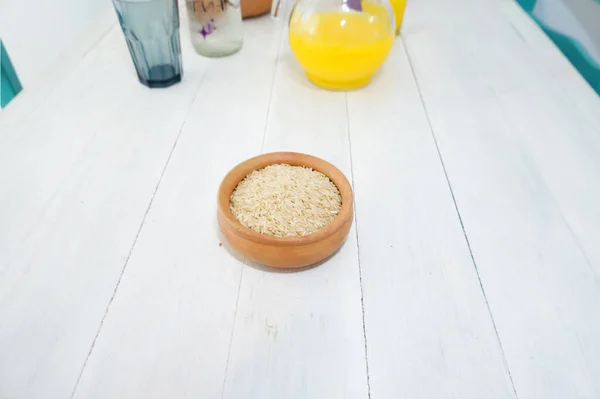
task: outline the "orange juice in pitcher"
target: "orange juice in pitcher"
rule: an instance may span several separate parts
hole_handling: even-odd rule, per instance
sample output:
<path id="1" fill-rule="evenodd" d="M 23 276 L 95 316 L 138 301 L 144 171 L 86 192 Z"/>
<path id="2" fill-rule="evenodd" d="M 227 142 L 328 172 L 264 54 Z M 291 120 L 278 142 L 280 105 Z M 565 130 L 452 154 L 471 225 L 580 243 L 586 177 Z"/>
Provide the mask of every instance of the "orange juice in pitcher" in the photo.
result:
<path id="1" fill-rule="evenodd" d="M 289 12 L 289 41 L 292 52 L 299 63 L 304 69 L 309 80 L 319 87 L 331 90 L 349 90 L 359 88 L 369 83 L 373 75 L 385 61 L 393 45 L 395 26 L 392 7 L 388 0 L 298 0 Z M 274 0 L 274 9 L 278 9 L 286 0 Z"/>

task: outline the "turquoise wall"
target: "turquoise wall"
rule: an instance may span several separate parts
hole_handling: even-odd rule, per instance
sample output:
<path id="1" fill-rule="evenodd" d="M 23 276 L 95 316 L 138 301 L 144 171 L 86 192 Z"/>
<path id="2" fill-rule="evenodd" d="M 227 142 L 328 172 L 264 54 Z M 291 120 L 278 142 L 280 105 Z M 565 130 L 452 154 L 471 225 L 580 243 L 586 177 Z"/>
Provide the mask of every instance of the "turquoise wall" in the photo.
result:
<path id="1" fill-rule="evenodd" d="M 519 4 L 542 29 L 546 34 L 555 44 L 577 70 L 596 92 L 600 95 L 600 65 L 590 56 L 588 52 L 576 39 L 562 34 L 552 29 L 533 16 L 532 12 L 536 4 L 537 0 L 516 0 Z"/>
<path id="2" fill-rule="evenodd" d="M 4 108 L 22 89 L 20 82 L 13 67 L 7 52 L 1 40 L 0 42 L 0 107 Z"/>
<path id="3" fill-rule="evenodd" d="M 8 79 L 2 71 L 0 78 L 0 107 L 5 107 L 8 103 L 10 101 L 14 98 L 16 94 L 10 83 Z"/>

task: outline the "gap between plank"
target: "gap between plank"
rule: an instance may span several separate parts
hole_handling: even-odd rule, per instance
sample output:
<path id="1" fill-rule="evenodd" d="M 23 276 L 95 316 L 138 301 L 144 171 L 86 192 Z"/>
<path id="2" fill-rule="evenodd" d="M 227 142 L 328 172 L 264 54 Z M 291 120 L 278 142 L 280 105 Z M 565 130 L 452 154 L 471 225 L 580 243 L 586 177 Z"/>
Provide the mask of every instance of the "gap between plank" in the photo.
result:
<path id="1" fill-rule="evenodd" d="M 459 209 L 441 152 L 428 112 L 420 86 L 411 59 L 406 42 L 398 37 L 402 41 L 403 49 L 408 61 L 409 67 L 416 85 L 422 107 L 423 107 L 431 135 L 434 142 L 440 163 L 442 167 L 447 184 L 462 231 L 479 284 L 495 334 L 501 353 L 502 358 L 505 369 L 508 375 L 513 393 L 516 399 L 519 399 L 507 359 L 489 303 L 480 275 L 478 267 L 475 260 L 470 242 L 466 232 L 462 218 Z"/>
<path id="2" fill-rule="evenodd" d="M 267 131 L 268 127 L 269 117 L 271 113 L 271 108 L 274 90 L 277 74 L 282 43 L 284 36 L 283 32 L 283 28 L 279 28 L 279 39 L 277 45 L 275 63 L 272 82 L 269 96 L 269 100 L 267 110 L 267 114 L 265 118 L 265 122 L 264 127 L 262 140 L 261 141 L 260 154 L 264 153 L 263 152 Z"/>
<path id="3" fill-rule="evenodd" d="M 357 214 L 356 199 L 354 199 L 354 218 L 357 253 L 357 257 L 359 276 L 361 306 L 362 322 L 364 345 L 364 352 L 366 371 L 367 391 L 368 399 L 371 399 L 371 393 L 370 378 L 368 356 L 368 348 L 365 318 L 364 295 L 362 276 L 362 269 L 360 259 L 360 251 L 359 238 Z M 355 189 L 354 175 L 352 153 L 352 145 L 351 141 L 349 117 L 348 102 L 348 91 L 345 95 L 347 126 L 348 146 L 349 150 L 351 179 L 353 190 Z"/>
<path id="4" fill-rule="evenodd" d="M 183 120 L 164 166 L 162 170 L 147 207 L 139 227 L 137 231 L 132 245 L 123 266 L 112 294 L 100 323 L 99 327 L 93 340 L 90 348 L 81 369 L 70 397 L 70 399 L 74 398 L 81 379 L 90 357 L 94 349 L 95 345 L 103 327 L 104 322 L 114 299 L 127 266 L 146 220 L 153 203 L 155 197 L 165 173 L 167 169 L 174 151 L 177 145 L 182 132 L 186 124 L 189 115 L 192 109 L 208 70 L 208 65 L 199 83 L 195 94 L 191 102 Z"/>
<path id="5" fill-rule="evenodd" d="M 237 316 L 237 312 L 239 305 L 239 301 L 244 269 L 246 266 L 247 259 L 245 256 L 242 262 L 242 268 L 239 281 L 236 302 L 233 318 L 233 323 L 231 332 L 226 364 L 221 394 L 221 399 L 224 397 L 230 359 L 234 335 Z M 263 132 L 263 136 L 261 141 L 260 154 L 262 154 L 264 146 L 267 130 L 274 90 L 274 89 L 281 50 L 282 38 L 283 38 L 282 29 L 280 29 L 280 36 L 277 44 L 275 62 L 271 87 L 265 120 L 265 126 Z"/>
<path id="6" fill-rule="evenodd" d="M 233 318 L 232 330 L 230 336 L 229 350 L 228 351 L 222 388 L 221 395 L 221 399 L 224 397 L 225 387 L 227 378 L 229 363 L 230 361 L 231 351 L 234 335 L 235 327 L 235 323 L 237 316 L 237 312 L 239 305 L 239 300 L 244 270 L 246 262 L 246 258 L 244 257 L 241 270 L 239 281 L 237 294 L 236 303 L 234 311 Z"/>
<path id="7" fill-rule="evenodd" d="M 555 208 L 558 215 L 559 215 L 562 222 L 571 236 L 592 274 L 597 277 L 600 276 L 591 261 L 584 246 L 580 241 L 578 236 L 572 228 L 570 223 L 563 212 L 561 205 L 551 189 L 547 181 L 540 171 L 539 178 L 544 183 L 544 188 L 548 193 Z M 499 103 L 498 106 L 506 120 L 508 120 L 513 128 L 513 129 L 517 129 L 514 122 L 503 105 Z M 520 142 L 524 147 L 529 148 L 530 146 L 524 141 Z M 494 93 L 495 98 L 499 97 Z M 535 155 L 532 160 L 536 160 Z"/>

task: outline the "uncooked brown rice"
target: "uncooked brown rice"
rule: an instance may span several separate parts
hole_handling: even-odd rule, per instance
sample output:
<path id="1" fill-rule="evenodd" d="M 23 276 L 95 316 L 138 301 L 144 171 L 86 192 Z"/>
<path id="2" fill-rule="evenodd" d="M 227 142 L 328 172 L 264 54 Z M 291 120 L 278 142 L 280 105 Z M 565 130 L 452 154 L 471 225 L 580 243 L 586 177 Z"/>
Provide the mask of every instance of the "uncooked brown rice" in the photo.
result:
<path id="1" fill-rule="evenodd" d="M 252 172 L 241 181 L 234 190 L 230 199 L 230 205 L 233 215 L 245 226 L 259 233 L 279 237 L 302 236 L 312 233 L 330 224 L 341 211 L 341 196 L 338 189 L 327 176 L 309 168 L 284 164 L 276 164 Z"/>

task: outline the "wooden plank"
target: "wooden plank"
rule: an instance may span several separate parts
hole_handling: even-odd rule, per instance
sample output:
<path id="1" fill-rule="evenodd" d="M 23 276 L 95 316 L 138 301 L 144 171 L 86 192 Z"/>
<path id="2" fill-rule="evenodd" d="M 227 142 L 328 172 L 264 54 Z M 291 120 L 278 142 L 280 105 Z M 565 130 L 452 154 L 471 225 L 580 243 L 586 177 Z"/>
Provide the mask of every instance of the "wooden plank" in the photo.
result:
<path id="1" fill-rule="evenodd" d="M 35 109 L 33 113 L 26 112 L 19 106 L 13 115 L 12 103 L 6 114 L 9 118 L 0 122 L 0 184 L 11 189 L 0 192 L 0 243 L 0 271 L 7 264 L 42 215 L 43 211 L 66 177 L 71 173 L 76 162 L 83 158 L 85 148 L 99 136 L 106 135 L 105 131 L 114 118 L 133 113 L 132 105 L 128 101 L 142 102 L 148 90 L 138 83 L 122 34 L 117 27 L 83 59 L 70 66 L 65 66 L 64 79 L 58 81 L 55 88 L 43 90 L 46 94 L 43 101 L 35 95 L 35 101 L 28 97 L 27 88 L 22 94 L 26 103 Z M 134 94 L 136 98 L 126 98 Z"/>
<path id="2" fill-rule="evenodd" d="M 348 109 L 351 140 L 364 301 L 371 398 L 516 398 L 505 366 L 502 352 L 453 202 L 452 198 L 404 48 L 402 41 L 398 38 L 379 78 L 362 91 L 348 93 Z"/>
<path id="3" fill-rule="evenodd" d="M 279 272 L 252 265 L 244 267 L 224 395 L 225 399 L 246 397 L 267 398 L 367 398 L 367 384 L 356 237 L 354 226 L 345 244 L 335 256 L 319 266 L 296 272 Z M 320 90 L 309 83 L 293 59 L 289 49 L 288 40 L 283 40 L 266 135 L 263 148 L 264 152 L 287 150 L 309 153 L 330 161 L 351 178 L 345 94 Z"/>
<path id="4" fill-rule="evenodd" d="M 533 22 L 516 7 L 505 6 L 503 10 L 518 31 L 525 40 L 516 40 L 513 35 L 511 42 L 519 60 L 522 73 L 533 76 L 528 85 L 522 88 L 527 94 L 507 92 L 498 95 L 499 104 L 518 132 L 523 144 L 540 167 L 540 171 L 548 188 L 552 193 L 565 219 L 580 245 L 591 267 L 600 275 L 600 231 L 600 208 L 596 200 L 600 195 L 600 184 L 595 184 L 600 174 L 600 98 L 576 71 L 574 67 L 549 43 L 543 32 L 527 30 Z M 551 76 L 537 73 L 539 64 L 555 65 Z M 525 102 L 533 97 L 540 106 L 532 107 Z M 547 79 L 552 79 L 552 85 L 547 84 Z"/>
<path id="5" fill-rule="evenodd" d="M 109 53 L 98 48 L 85 59 L 68 69 L 70 73 L 58 86 L 53 93 L 33 115 L 25 115 L 12 125 L 0 125 L 0 182 L 11 189 L 0 192 L 0 253 L 0 271 L 5 267 L 41 215 L 42 211 L 63 180 L 70 172 L 81 155 L 82 150 L 104 127 L 101 123 L 109 121 L 108 116 L 113 114 L 125 99 L 115 98 L 119 92 L 123 97 L 122 79 L 125 78 L 123 68 L 109 63 Z M 128 80 L 127 93 L 131 92 L 135 77 L 125 75 Z M 105 80 L 104 84 L 94 85 L 92 80 L 100 76 Z M 116 31 L 110 38 L 113 44 L 118 42 Z M 12 105 L 7 110 L 7 116 L 11 115 Z"/>
<path id="6" fill-rule="evenodd" d="M 280 30 L 266 18 L 245 22 L 244 45 L 241 52 L 230 57 L 211 60 L 204 79 L 138 240 L 75 394 L 75 398 L 221 398 L 242 269 L 242 260 L 221 244 L 216 219 L 216 192 L 221 179 L 234 165 L 259 152 L 265 128 L 275 70 Z"/>
<path id="7" fill-rule="evenodd" d="M 428 25 L 426 13 L 414 12 L 412 23 L 423 28 L 405 36 L 408 51 L 465 227 L 518 394 L 519 399 L 556 398 L 596 398 L 600 396 L 600 289 L 595 256 L 589 256 L 588 248 L 597 242 L 599 225 L 592 222 L 597 219 L 600 203 L 591 199 L 600 188 L 597 145 L 599 100 L 592 98 L 577 76 L 550 42 L 539 39 L 533 28 L 514 17 L 516 10 L 506 12 L 506 3 L 478 9 L 473 19 L 484 23 L 440 26 Z M 453 7 L 462 10 L 467 2 L 453 2 Z M 585 225 L 572 223 L 590 218 Z M 590 200 L 578 198 L 586 192 Z M 440 2 L 439 14 L 446 11 Z M 567 93 L 571 106 L 565 106 Z"/>
<path id="8" fill-rule="evenodd" d="M 93 0 L 83 3 L 70 0 L 63 0 L 59 3 L 50 4 L 43 1 L 37 1 L 14 3 L 7 0 L 0 0 L 0 24 L 2 32 L 2 37 L 9 50 L 21 82 L 26 89 L 34 89 L 46 76 L 47 72 L 63 62 L 65 57 L 71 55 L 74 48 L 89 48 L 95 35 L 106 28 L 117 19 L 110 2 Z"/>
<path id="9" fill-rule="evenodd" d="M 87 32 L 77 39 L 70 50 L 65 49 L 59 60 L 48 66 L 47 70 L 42 71 L 32 80 L 23 81 L 24 89 L 10 104 L 10 108 L 6 108 L 0 119 L 0 136 L 9 131 L 27 118 L 36 115 L 39 106 L 44 105 L 43 109 L 47 109 L 48 105 L 46 101 L 54 90 L 58 88 L 63 81 L 73 74 L 73 65 L 78 65 L 86 58 L 97 53 L 89 51 L 94 47 L 103 42 L 103 38 L 114 30 L 118 24 L 115 12 L 110 12 L 98 20 L 96 24 L 86 26 Z M 17 71 L 21 71 L 17 64 Z"/>
<path id="10" fill-rule="evenodd" d="M 36 112 L 36 116 L 1 138 L 0 153 L 1 210 L 0 317 L 0 398 L 66 398 L 71 394 L 132 247 L 170 152 L 188 112 L 204 72 L 205 60 L 189 57 L 184 83 L 165 90 L 150 90 L 138 83 L 122 34 L 116 31 L 91 51 Z"/>

